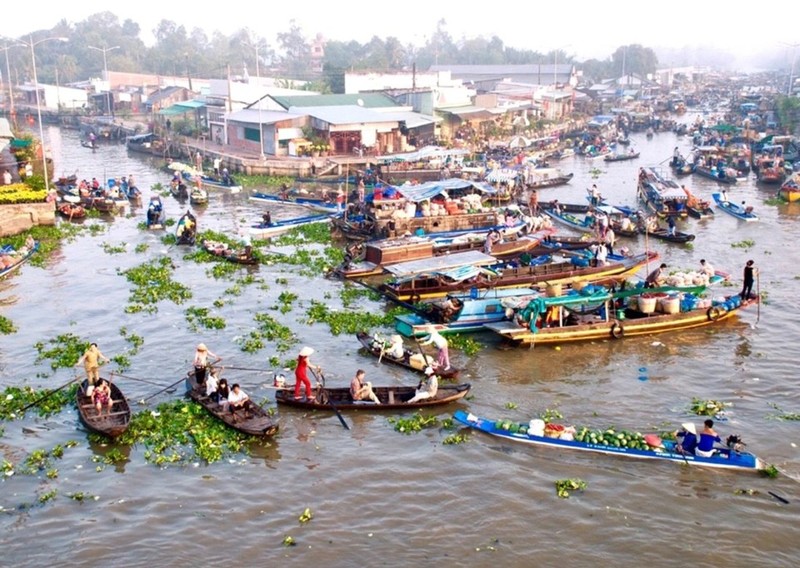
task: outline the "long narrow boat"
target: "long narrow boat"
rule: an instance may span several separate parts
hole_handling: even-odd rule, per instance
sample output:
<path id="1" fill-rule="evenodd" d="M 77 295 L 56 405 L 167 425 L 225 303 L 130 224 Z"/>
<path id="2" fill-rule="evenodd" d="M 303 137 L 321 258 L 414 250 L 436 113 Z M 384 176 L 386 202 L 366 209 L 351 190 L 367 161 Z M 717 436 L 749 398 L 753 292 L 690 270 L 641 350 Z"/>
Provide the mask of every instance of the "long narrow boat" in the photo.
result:
<path id="1" fill-rule="evenodd" d="M 697 164 L 693 173 L 726 185 L 731 185 L 736 183 L 737 179 L 735 176 L 723 173 L 722 178 L 716 168 L 708 168 Z"/>
<path id="2" fill-rule="evenodd" d="M 436 368 L 435 358 L 418 353 L 415 353 L 409 349 L 405 348 L 405 356 L 401 359 L 392 357 L 387 353 L 383 352 L 386 341 L 363 332 L 359 332 L 356 337 L 363 347 L 366 353 L 377 358 L 383 363 L 392 364 L 412 370 L 416 372 L 423 373 L 425 368 L 430 365 Z M 445 371 L 437 370 L 437 375 L 444 380 L 455 380 L 458 376 L 459 370 L 452 366 L 449 370 Z"/>
<path id="3" fill-rule="evenodd" d="M 449 404 L 466 397 L 472 387 L 468 382 L 455 385 L 439 385 L 436 396 L 411 403 L 406 402 L 413 398 L 416 390 L 416 386 L 392 386 L 388 387 L 374 386 L 373 390 L 381 404 L 376 404 L 371 401 L 353 401 L 348 387 L 331 388 L 327 387 L 319 387 L 315 397 L 310 400 L 304 398 L 299 400 L 294 398 L 293 389 L 276 390 L 276 403 L 311 410 L 332 410 L 331 401 L 337 410 L 386 411 L 409 410 Z"/>
<path id="4" fill-rule="evenodd" d="M 640 157 L 640 152 L 627 152 L 629 153 L 613 154 L 608 154 L 604 156 L 604 161 L 608 162 L 625 161 L 636 159 Z"/>
<path id="5" fill-rule="evenodd" d="M 235 414 L 225 410 L 223 406 L 206 396 L 204 391 L 194 382 L 193 374 L 189 374 L 185 380 L 186 394 L 190 399 L 199 404 L 212 416 L 237 431 L 253 436 L 266 437 L 275 435 L 279 429 L 279 424 L 262 408 L 254 402 L 251 414 L 247 415 L 242 411 L 237 411 Z"/>
<path id="6" fill-rule="evenodd" d="M 188 209 L 185 214 L 181 216 L 176 225 L 176 236 L 178 245 L 194 245 L 196 240 L 197 226 L 197 221 L 195 216 Z"/>
<path id="7" fill-rule="evenodd" d="M 260 192 L 256 192 L 248 198 L 251 200 L 256 201 L 277 204 L 292 205 L 304 207 L 317 211 L 330 214 L 337 214 L 341 212 L 341 208 L 334 202 L 313 198 L 284 198 L 278 195 L 268 194 Z"/>
<path id="8" fill-rule="evenodd" d="M 712 196 L 718 208 L 739 219 L 746 221 L 756 221 L 760 218 L 750 209 L 724 199 L 721 194 L 714 192 Z"/>
<path id="9" fill-rule="evenodd" d="M 254 265 L 258 264 L 258 259 L 250 255 L 246 255 L 244 251 L 234 250 L 224 243 L 206 240 L 202 244 L 203 249 L 208 253 L 231 262 L 246 265 Z"/>
<path id="10" fill-rule="evenodd" d="M 87 215 L 84 207 L 80 204 L 67 201 L 58 202 L 56 209 L 57 213 L 68 220 L 75 220 L 84 219 Z"/>
<path id="11" fill-rule="evenodd" d="M 670 234 L 668 229 L 663 228 L 659 228 L 654 230 L 648 231 L 648 236 L 664 241 L 676 243 L 685 243 L 693 241 L 695 238 L 694 234 L 678 231 L 673 234 Z"/>
<path id="12" fill-rule="evenodd" d="M 568 184 L 574 176 L 574 173 L 564 174 L 559 170 L 555 168 L 536 168 L 526 171 L 523 182 L 527 189 L 539 189 L 553 187 Z"/>
<path id="13" fill-rule="evenodd" d="M 127 430 L 131 417 L 131 410 L 126 398 L 114 382 L 108 380 L 113 404 L 109 412 L 104 407 L 99 414 L 95 405 L 87 394 L 88 381 L 84 380 L 78 388 L 76 396 L 76 403 L 80 419 L 87 429 L 111 438 L 118 437 Z"/>
<path id="14" fill-rule="evenodd" d="M 642 447 L 635 448 L 621 445 L 563 439 L 559 437 L 542 436 L 528 433 L 525 425 L 513 425 L 509 430 L 502 427 L 506 425 L 504 421 L 494 421 L 471 414 L 462 410 L 457 410 L 454 414 L 454 419 L 468 427 L 505 440 L 535 445 L 549 446 L 554 448 L 584 451 L 614 455 L 640 459 L 664 460 L 682 464 L 734 470 L 757 471 L 764 469 L 766 465 L 762 460 L 751 453 L 730 448 L 719 448 L 713 456 L 709 457 L 678 453 L 673 441 L 663 441 L 657 446 L 650 446 L 648 442 Z M 645 439 L 652 440 L 648 434 Z"/>
<path id="15" fill-rule="evenodd" d="M 203 185 L 219 188 L 226 189 L 233 193 L 238 193 L 244 188 L 235 182 L 232 176 L 227 176 L 227 178 L 210 176 L 200 171 L 185 163 L 175 161 L 168 164 L 165 168 L 172 172 L 178 171 L 181 172 L 181 177 L 185 180 L 193 183 L 199 177 Z"/>
<path id="16" fill-rule="evenodd" d="M 757 302 L 756 298 L 741 300 L 738 295 L 731 295 L 706 304 L 699 302 L 681 312 L 680 298 L 649 295 L 646 290 L 624 292 L 625 295 L 639 294 L 635 306 L 632 301 L 623 307 L 619 301 L 621 293 L 609 294 L 604 298 L 585 299 L 579 296 L 566 296 L 536 299 L 518 312 L 513 321 L 505 321 L 484 326 L 516 345 L 531 345 L 554 344 L 650 335 L 713 325 L 731 318 L 741 310 Z M 660 300 L 668 300 L 668 305 L 661 304 L 661 312 L 655 311 Z"/>
<path id="17" fill-rule="evenodd" d="M 658 168 L 654 167 L 642 167 L 639 171 L 639 175 L 637 187 L 637 194 L 639 198 L 647 207 L 651 211 L 662 218 L 671 217 L 684 218 L 688 216 L 686 208 L 687 195 L 679 185 Z"/>
<path id="18" fill-rule="evenodd" d="M 388 271 L 396 275 L 393 279 L 380 285 L 380 292 L 394 300 L 415 302 L 470 290 L 516 288 L 596 281 L 633 274 L 658 258 L 658 252 L 650 251 L 635 256 L 625 257 L 609 255 L 607 265 L 591 266 L 584 256 L 576 254 L 569 257 L 553 258 L 550 262 L 526 266 L 496 265 L 492 267 L 470 266 L 461 266 L 450 270 L 433 268 L 426 270 L 420 266 L 411 268 L 402 263 L 388 267 Z"/>
<path id="19" fill-rule="evenodd" d="M 37 240 L 33 247 L 17 257 L 11 256 L 17 259 L 10 265 L 4 268 L 0 268 L 0 279 L 19 269 L 22 265 L 30 259 L 33 254 L 39 250 L 39 243 Z M 0 253 L 5 254 L 13 255 L 13 249 L 9 246 L 0 249 Z"/>
<path id="20" fill-rule="evenodd" d="M 262 223 L 251 225 L 249 232 L 253 238 L 264 239 L 284 234 L 294 228 L 312 224 L 329 222 L 336 216 L 329 214 L 316 214 L 311 215 L 282 220 L 270 222 L 269 224 Z"/>

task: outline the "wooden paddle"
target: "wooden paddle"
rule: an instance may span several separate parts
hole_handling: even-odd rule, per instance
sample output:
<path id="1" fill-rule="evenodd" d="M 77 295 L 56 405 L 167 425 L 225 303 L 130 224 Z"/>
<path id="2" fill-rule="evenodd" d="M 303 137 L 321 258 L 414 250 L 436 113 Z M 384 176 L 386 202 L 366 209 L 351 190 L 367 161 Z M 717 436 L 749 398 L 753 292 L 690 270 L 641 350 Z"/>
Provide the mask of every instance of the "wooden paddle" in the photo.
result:
<path id="1" fill-rule="evenodd" d="M 176 387 L 180 382 L 185 381 L 185 378 L 182 378 L 170 385 L 145 398 L 138 401 L 138 404 L 143 405 L 149 400 L 162 393 L 168 390 L 172 388 L 174 393 L 174 387 Z"/>
<path id="2" fill-rule="evenodd" d="M 324 389 L 325 379 L 324 375 L 321 369 L 319 369 L 319 378 L 316 372 L 314 372 L 313 368 L 309 366 L 309 368 L 317 381 L 320 382 L 322 391 L 327 393 L 328 402 L 329 406 L 333 409 L 337 416 L 340 422 L 345 429 L 350 430 L 350 427 L 344 419 L 342 415 L 338 409 L 335 405 L 333 401 L 333 397 Z"/>
<path id="3" fill-rule="evenodd" d="M 118 373 L 111 372 L 109 378 L 110 381 L 115 376 L 127 379 L 152 385 L 157 386 L 163 386 L 162 384 L 157 382 L 151 381 L 145 379 L 137 378 Z"/>
<path id="4" fill-rule="evenodd" d="M 78 377 L 74 377 L 73 379 L 61 386 L 51 391 L 45 395 L 36 400 L 22 408 L 16 412 L 23 413 L 28 409 L 40 403 L 48 398 L 57 392 L 62 390 L 77 380 L 79 380 Z"/>

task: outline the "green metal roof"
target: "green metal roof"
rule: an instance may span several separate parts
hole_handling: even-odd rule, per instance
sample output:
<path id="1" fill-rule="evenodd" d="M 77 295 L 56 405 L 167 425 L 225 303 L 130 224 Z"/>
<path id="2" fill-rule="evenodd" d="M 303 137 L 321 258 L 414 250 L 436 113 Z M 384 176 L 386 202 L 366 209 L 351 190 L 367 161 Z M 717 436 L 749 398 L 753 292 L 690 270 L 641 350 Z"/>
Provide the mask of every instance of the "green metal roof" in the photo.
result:
<path id="1" fill-rule="evenodd" d="M 355 94 L 341 94 L 319 95 L 297 96 L 272 96 L 273 100 L 286 109 L 293 107 L 312 107 L 357 105 L 366 108 L 378 108 L 395 107 L 399 105 L 390 97 L 381 93 L 359 93 Z"/>

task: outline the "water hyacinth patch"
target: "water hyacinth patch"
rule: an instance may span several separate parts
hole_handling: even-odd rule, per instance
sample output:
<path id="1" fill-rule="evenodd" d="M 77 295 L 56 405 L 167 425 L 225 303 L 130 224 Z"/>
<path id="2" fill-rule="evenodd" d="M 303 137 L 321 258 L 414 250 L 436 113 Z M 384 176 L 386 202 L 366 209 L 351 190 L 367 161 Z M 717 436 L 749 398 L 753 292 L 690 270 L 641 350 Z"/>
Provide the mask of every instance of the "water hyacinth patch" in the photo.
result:
<path id="1" fill-rule="evenodd" d="M 16 333 L 17 329 L 16 327 L 10 319 L 4 316 L 0 315 L 0 334 L 7 335 L 14 333 Z"/>
<path id="2" fill-rule="evenodd" d="M 71 368 L 75 366 L 80 358 L 90 345 L 91 342 L 71 333 L 61 334 L 45 342 L 37 342 L 34 346 L 38 354 L 35 362 L 40 362 L 46 360 L 50 360 L 50 367 L 54 370 L 61 368 Z M 51 345 L 48 349 L 47 345 Z"/>
<path id="3" fill-rule="evenodd" d="M 409 435 L 412 433 L 418 432 L 425 428 L 431 428 L 440 425 L 436 416 L 425 416 L 418 412 L 410 417 L 406 418 L 399 417 L 395 418 L 388 418 L 388 422 L 394 426 L 395 431 Z"/>
<path id="4" fill-rule="evenodd" d="M 327 323 L 333 335 L 351 334 L 381 326 L 391 325 L 394 320 L 393 311 L 385 314 L 378 314 L 370 312 L 350 310 L 331 310 L 326 304 L 312 299 L 310 307 L 306 311 L 306 323 L 310 325 L 318 321 Z"/>
<path id="5" fill-rule="evenodd" d="M 258 324 L 258 328 L 252 331 L 245 337 L 239 338 L 237 342 L 242 350 L 249 353 L 257 352 L 266 346 L 265 341 L 270 341 L 277 342 L 276 350 L 281 353 L 288 351 L 297 341 L 297 337 L 288 326 L 283 325 L 270 315 L 265 313 L 256 313 L 254 319 Z"/>
<path id="6" fill-rule="evenodd" d="M 198 404 L 183 399 L 159 404 L 155 411 L 140 412 L 133 416 L 129 428 L 117 441 L 122 444 L 143 444 L 146 448 L 145 457 L 147 461 L 156 465 L 181 464 L 185 465 L 200 460 L 210 464 L 238 453 L 248 454 L 247 444 L 258 439 L 229 428 L 223 423 L 211 416 Z"/>
<path id="7" fill-rule="evenodd" d="M 191 289 L 171 279 L 171 275 L 175 268 L 170 258 L 162 257 L 144 263 L 119 273 L 125 275 L 126 279 L 134 285 L 129 301 L 132 303 L 125 308 L 126 313 L 135 313 L 140 312 L 153 313 L 157 311 L 156 305 L 159 301 L 167 300 L 180 304 L 192 297 Z"/>
<path id="8" fill-rule="evenodd" d="M 192 331 L 198 331 L 200 327 L 207 329 L 223 329 L 226 327 L 226 323 L 225 319 L 219 316 L 215 316 L 209 315 L 209 308 L 188 307 L 185 312 L 187 321 Z"/>
<path id="9" fill-rule="evenodd" d="M 26 412 L 35 412 L 42 417 L 50 416 L 58 413 L 68 404 L 72 403 L 75 399 L 77 384 L 51 394 L 51 389 L 34 389 L 29 386 L 20 387 L 16 386 L 6 387 L 0 394 L 0 419 L 11 420 L 24 417 Z M 41 401 L 22 413 L 23 408 L 40 399 Z"/>
<path id="10" fill-rule="evenodd" d="M 113 245 L 103 242 L 101 246 L 103 250 L 106 254 L 124 254 L 126 251 L 126 243 L 121 243 L 117 245 Z"/>
<path id="11" fill-rule="evenodd" d="M 557 496 L 561 498 L 569 498 L 570 495 L 570 491 L 577 491 L 575 490 L 583 491 L 587 487 L 587 483 L 580 479 L 562 479 L 555 482 Z"/>

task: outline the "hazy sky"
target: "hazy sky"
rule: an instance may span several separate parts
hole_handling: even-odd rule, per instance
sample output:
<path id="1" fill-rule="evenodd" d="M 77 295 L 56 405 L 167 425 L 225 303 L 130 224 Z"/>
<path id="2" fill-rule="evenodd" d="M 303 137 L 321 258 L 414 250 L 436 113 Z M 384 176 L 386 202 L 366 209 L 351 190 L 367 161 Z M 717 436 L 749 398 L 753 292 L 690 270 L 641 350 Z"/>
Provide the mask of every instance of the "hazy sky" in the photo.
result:
<path id="1" fill-rule="evenodd" d="M 374 35 L 381 37 L 395 36 L 405 43 L 423 44 L 435 31 L 438 20 L 444 19 L 449 33 L 455 39 L 497 35 L 506 46 L 543 52 L 559 48 L 581 60 L 591 58 L 606 59 L 620 45 L 637 43 L 649 48 L 713 46 L 743 56 L 753 52 L 772 52 L 788 59 L 793 49 L 783 44 L 800 43 L 791 23 L 779 24 L 782 7 L 774 4 L 765 14 L 779 19 L 771 25 L 760 22 L 750 26 L 746 13 L 755 14 L 755 7 L 740 0 L 724 3 L 681 0 L 662 2 L 619 0 L 608 2 L 601 0 L 533 1 L 507 0 L 498 4 L 469 2 L 462 0 L 404 0 L 392 3 L 355 1 L 331 3 L 320 0 L 306 0 L 302 2 L 235 2 L 235 7 L 224 2 L 188 2 L 141 0 L 131 2 L 39 0 L 33 9 L 17 17 L 0 19 L 0 37 L 19 37 L 32 31 L 50 28 L 63 19 L 77 23 L 98 12 L 113 11 L 121 21 L 131 19 L 140 25 L 144 42 L 152 43 L 152 31 L 161 19 L 171 20 L 191 30 L 198 27 L 210 33 L 217 30 L 227 35 L 242 28 L 248 28 L 274 46 L 277 32 L 287 30 L 293 18 L 309 38 L 321 32 L 328 39 L 366 42 Z M 251 13 L 249 6 L 260 6 Z"/>

